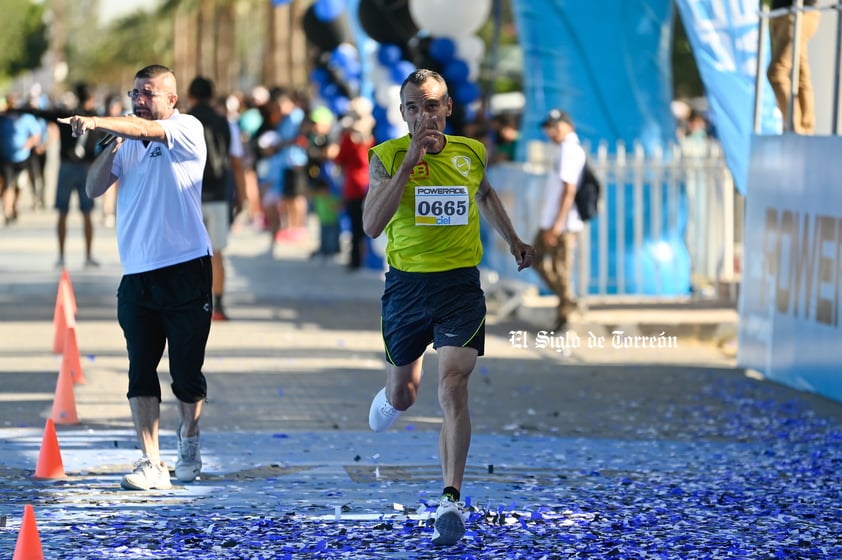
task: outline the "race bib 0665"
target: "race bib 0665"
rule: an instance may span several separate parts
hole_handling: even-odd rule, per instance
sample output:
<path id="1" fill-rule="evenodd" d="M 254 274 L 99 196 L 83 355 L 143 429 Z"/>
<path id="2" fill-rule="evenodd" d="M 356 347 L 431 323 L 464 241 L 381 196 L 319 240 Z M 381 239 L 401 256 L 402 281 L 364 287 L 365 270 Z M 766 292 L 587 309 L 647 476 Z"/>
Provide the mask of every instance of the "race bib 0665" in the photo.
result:
<path id="1" fill-rule="evenodd" d="M 445 226 L 468 225 L 469 194 L 466 186 L 415 186 L 415 224 L 426 226 Z"/>

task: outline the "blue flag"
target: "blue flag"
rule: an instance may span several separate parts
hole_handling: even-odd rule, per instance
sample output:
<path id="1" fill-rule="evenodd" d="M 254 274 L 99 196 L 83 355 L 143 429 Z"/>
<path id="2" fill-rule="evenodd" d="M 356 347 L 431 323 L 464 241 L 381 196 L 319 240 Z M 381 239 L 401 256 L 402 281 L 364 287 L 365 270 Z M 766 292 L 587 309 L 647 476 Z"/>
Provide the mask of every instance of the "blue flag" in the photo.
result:
<path id="1" fill-rule="evenodd" d="M 763 75 L 761 95 L 761 134 L 778 133 L 781 129 L 781 117 L 776 108 L 774 93 L 764 75 L 769 61 L 768 43 L 765 49 L 767 55 L 758 69 L 759 21 L 757 0 L 677 0 L 677 5 L 704 84 L 711 112 L 710 118 L 715 127 L 737 189 L 745 195 L 747 186 L 751 139 L 753 132 L 755 89 L 755 77 L 758 70 Z"/>
<path id="2" fill-rule="evenodd" d="M 584 2 L 573 0 L 515 0 L 512 5 L 524 55 L 524 89 L 526 104 L 523 116 L 522 140 L 518 145 L 518 161 L 525 159 L 527 142 L 537 139 L 546 140 L 539 125 L 550 108 L 560 107 L 572 115 L 579 138 L 595 146 L 604 139 L 612 151 L 620 139 L 628 146 L 639 141 L 648 153 L 664 148 L 675 136 L 675 120 L 671 113 L 672 87 L 669 42 L 673 13 L 671 0 L 601 0 L 597 2 Z"/>

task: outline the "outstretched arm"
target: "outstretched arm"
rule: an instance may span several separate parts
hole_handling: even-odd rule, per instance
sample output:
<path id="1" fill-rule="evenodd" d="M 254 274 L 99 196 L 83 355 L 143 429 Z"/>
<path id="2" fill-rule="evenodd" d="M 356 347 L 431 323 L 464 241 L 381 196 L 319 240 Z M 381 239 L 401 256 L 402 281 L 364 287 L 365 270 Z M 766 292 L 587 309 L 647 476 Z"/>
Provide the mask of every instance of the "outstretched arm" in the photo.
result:
<path id="1" fill-rule="evenodd" d="M 157 121 L 140 118 L 132 115 L 128 116 L 107 117 L 74 115 L 74 116 L 58 119 L 59 123 L 72 126 L 74 136 L 78 137 L 87 132 L 97 130 L 104 131 L 123 138 L 161 142 L 166 142 L 166 134 L 163 127 Z"/>
<path id="2" fill-rule="evenodd" d="M 509 217 L 498 195 L 491 185 L 486 175 L 484 175 L 475 198 L 476 202 L 483 215 L 509 245 L 510 250 L 518 265 L 518 272 L 531 266 L 534 255 L 534 250 L 532 246 L 523 242 L 516 233 Z"/>

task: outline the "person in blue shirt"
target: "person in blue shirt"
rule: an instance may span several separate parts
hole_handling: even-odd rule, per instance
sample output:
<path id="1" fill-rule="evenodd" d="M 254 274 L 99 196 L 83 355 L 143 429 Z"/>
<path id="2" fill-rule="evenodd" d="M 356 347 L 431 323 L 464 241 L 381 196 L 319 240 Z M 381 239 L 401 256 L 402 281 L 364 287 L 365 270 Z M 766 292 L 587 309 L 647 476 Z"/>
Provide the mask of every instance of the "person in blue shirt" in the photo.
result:
<path id="1" fill-rule="evenodd" d="M 33 155 L 33 149 L 41 143 L 42 129 L 37 118 L 31 114 L 14 111 L 9 111 L 0 116 L 0 162 L 2 162 L 3 180 L 0 189 L 3 201 L 4 224 L 9 225 L 17 219 L 17 204 L 20 188 L 19 184 L 23 173 L 29 171 L 29 160 Z"/>

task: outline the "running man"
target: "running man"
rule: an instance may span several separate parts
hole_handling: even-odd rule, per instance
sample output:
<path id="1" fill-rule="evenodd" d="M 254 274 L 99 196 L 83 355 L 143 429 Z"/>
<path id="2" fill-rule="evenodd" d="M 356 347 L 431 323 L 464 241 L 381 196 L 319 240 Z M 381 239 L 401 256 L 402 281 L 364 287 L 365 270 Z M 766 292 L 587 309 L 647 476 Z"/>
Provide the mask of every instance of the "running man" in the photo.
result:
<path id="1" fill-rule="evenodd" d="M 438 398 L 443 414 L 439 446 L 444 486 L 437 511 L 432 542 L 437 545 L 453 545 L 466 533 L 460 495 L 471 437 L 471 426 L 468 405 L 468 379 L 484 349 L 486 306 L 478 269 L 483 250 L 480 238 L 480 211 L 508 244 L 520 271 L 532 265 L 533 248 L 518 237 L 499 198 L 486 176 L 487 151 L 481 142 L 465 137 L 443 134 L 453 106 L 443 77 L 434 71 L 420 68 L 408 76 L 401 86 L 401 112 L 410 134 L 374 146 L 370 151 L 370 188 L 365 201 L 363 219 L 365 232 L 374 239 L 385 231 L 388 240 L 386 256 L 389 265 L 382 302 L 382 332 L 388 364 L 386 386 L 377 393 L 371 405 L 369 420 L 372 431 L 386 431 L 415 401 L 421 380 L 423 354 L 431 342 L 439 355 Z"/>

